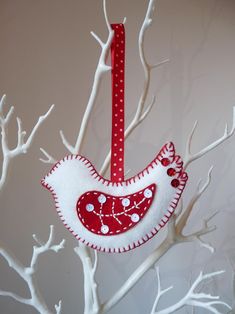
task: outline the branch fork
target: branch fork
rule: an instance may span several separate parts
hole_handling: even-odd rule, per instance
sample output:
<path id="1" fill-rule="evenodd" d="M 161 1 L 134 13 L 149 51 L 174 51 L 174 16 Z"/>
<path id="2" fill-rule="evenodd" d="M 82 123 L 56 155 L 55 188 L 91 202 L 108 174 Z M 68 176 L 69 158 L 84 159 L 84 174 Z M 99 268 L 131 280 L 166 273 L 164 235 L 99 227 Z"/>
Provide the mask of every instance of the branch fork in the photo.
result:
<path id="1" fill-rule="evenodd" d="M 162 290 L 159 269 L 157 266 L 156 270 L 157 274 L 157 281 L 158 285 L 157 294 L 153 306 L 152 310 L 150 314 L 168 314 L 173 313 L 187 305 L 197 307 L 204 308 L 212 313 L 219 314 L 223 314 L 215 308 L 215 305 L 222 305 L 230 310 L 231 308 L 226 302 L 220 301 L 220 297 L 205 293 L 196 292 L 196 290 L 200 285 L 203 281 L 207 280 L 224 273 L 224 270 L 205 274 L 201 272 L 187 292 L 184 297 L 173 305 L 170 306 L 162 310 L 157 311 L 157 307 L 162 296 L 167 292 L 173 288 L 173 286 L 169 287 L 166 289 Z"/>
<path id="2" fill-rule="evenodd" d="M 16 118 L 17 122 L 18 129 L 17 138 L 17 143 L 15 148 L 10 149 L 8 145 L 7 132 L 8 124 L 13 114 L 14 110 L 14 106 L 11 106 L 9 110 L 5 116 L 4 116 L 3 112 L 3 108 L 6 100 L 6 95 L 3 95 L 0 101 L 0 118 L 1 138 L 1 142 L 3 158 L 2 163 L 2 168 L 0 176 L 0 190 L 2 189 L 7 177 L 9 166 L 10 161 L 18 155 L 27 153 L 27 152 L 31 145 L 36 133 L 43 122 L 47 119 L 54 107 L 53 104 L 49 109 L 44 115 L 40 116 L 37 122 L 33 128 L 27 139 L 26 138 L 26 132 L 22 128 L 22 120 L 18 117 Z"/>
<path id="3" fill-rule="evenodd" d="M 7 296 L 19 302 L 33 307 L 41 314 L 54 314 L 48 308 L 40 293 L 39 289 L 37 285 L 35 274 L 36 272 L 36 268 L 39 256 L 49 251 L 53 251 L 57 253 L 64 248 L 65 240 L 63 240 L 58 244 L 53 244 L 54 240 L 54 226 L 51 225 L 48 239 L 45 243 L 39 239 L 36 235 L 32 235 L 37 244 L 36 246 L 33 246 L 33 252 L 29 266 L 23 266 L 20 261 L 2 247 L 0 247 L 0 255 L 7 261 L 9 266 L 27 283 L 31 298 L 24 298 L 14 293 L 7 291 L 0 290 L 0 296 Z M 59 301 L 58 305 L 55 305 L 55 314 L 61 314 L 61 301 Z"/>
<path id="4" fill-rule="evenodd" d="M 202 149 L 198 152 L 193 154 L 191 151 L 191 148 L 192 140 L 198 124 L 198 122 L 196 121 L 188 138 L 186 148 L 184 163 L 185 163 L 185 168 L 186 168 L 194 161 L 200 158 L 210 151 L 212 150 L 224 142 L 228 139 L 234 134 L 235 130 L 235 105 L 233 108 L 233 113 L 232 126 L 230 131 L 228 131 L 228 126 L 226 123 L 225 127 L 224 134 L 219 138 L 207 146 Z"/>

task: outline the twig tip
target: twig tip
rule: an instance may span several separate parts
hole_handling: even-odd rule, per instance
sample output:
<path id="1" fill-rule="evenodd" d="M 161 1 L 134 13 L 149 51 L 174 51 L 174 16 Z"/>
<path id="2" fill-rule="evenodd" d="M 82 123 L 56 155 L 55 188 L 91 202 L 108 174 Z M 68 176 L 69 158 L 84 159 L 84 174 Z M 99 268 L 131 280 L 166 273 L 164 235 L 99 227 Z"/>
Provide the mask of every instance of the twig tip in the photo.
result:
<path id="1" fill-rule="evenodd" d="M 214 165 L 211 165 L 210 169 L 209 167 L 208 175 L 211 176 L 212 171 L 214 167 Z"/>

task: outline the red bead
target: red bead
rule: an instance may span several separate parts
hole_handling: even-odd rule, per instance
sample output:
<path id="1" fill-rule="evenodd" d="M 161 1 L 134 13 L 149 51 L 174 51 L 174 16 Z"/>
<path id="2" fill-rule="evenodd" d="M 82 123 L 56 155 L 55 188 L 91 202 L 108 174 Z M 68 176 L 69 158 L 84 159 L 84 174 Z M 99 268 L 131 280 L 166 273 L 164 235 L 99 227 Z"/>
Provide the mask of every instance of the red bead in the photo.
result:
<path id="1" fill-rule="evenodd" d="M 175 188 L 177 188 L 178 187 L 180 183 L 178 179 L 174 179 L 171 181 L 171 185 Z"/>
<path id="2" fill-rule="evenodd" d="M 169 168 L 167 171 L 168 176 L 174 176 L 176 174 L 176 170 L 172 168 Z"/>
<path id="3" fill-rule="evenodd" d="M 164 166 L 168 166 L 170 164 L 170 160 L 168 158 L 164 158 L 161 160 L 161 164 Z"/>

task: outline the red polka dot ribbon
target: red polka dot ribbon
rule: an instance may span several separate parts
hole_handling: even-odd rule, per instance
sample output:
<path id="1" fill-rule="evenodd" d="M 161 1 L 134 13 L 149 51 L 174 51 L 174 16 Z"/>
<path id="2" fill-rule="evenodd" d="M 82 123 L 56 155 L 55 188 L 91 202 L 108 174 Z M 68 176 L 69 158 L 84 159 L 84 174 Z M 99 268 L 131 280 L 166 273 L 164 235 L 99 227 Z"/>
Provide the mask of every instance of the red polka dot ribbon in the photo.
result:
<path id="1" fill-rule="evenodd" d="M 125 61 L 125 30 L 123 24 L 110 24 L 114 32 L 113 38 L 111 46 L 111 54 L 112 76 L 112 127 L 111 150 L 111 180 L 114 182 L 119 182 L 124 180 L 124 97 Z"/>

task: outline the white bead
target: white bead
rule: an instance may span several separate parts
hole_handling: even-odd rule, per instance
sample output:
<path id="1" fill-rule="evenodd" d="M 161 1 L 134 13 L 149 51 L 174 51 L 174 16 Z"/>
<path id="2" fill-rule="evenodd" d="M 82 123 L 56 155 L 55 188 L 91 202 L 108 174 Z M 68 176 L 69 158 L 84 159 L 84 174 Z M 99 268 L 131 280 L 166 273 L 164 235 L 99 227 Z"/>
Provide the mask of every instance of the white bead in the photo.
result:
<path id="1" fill-rule="evenodd" d="M 144 196 L 147 198 L 151 198 L 153 193 L 152 192 L 150 189 L 146 189 L 144 192 Z"/>
<path id="2" fill-rule="evenodd" d="M 104 203 L 106 202 L 106 198 L 105 195 L 101 194 L 98 198 L 99 203 L 103 204 Z"/>
<path id="3" fill-rule="evenodd" d="M 103 234 L 107 234 L 109 231 L 109 227 L 106 225 L 102 225 L 101 230 L 101 231 Z"/>
<path id="4" fill-rule="evenodd" d="M 92 212 L 94 209 L 94 205 L 89 203 L 89 204 L 86 205 L 86 209 L 88 212 Z"/>
<path id="5" fill-rule="evenodd" d="M 135 213 L 131 215 L 131 218 L 132 222 L 138 222 L 140 219 L 139 215 Z"/>
<path id="6" fill-rule="evenodd" d="M 128 198 L 124 198 L 123 200 L 122 198 L 122 204 L 125 208 L 126 207 L 130 205 L 130 200 Z"/>

